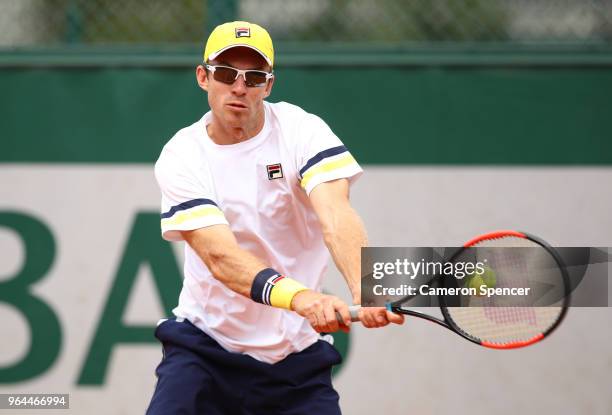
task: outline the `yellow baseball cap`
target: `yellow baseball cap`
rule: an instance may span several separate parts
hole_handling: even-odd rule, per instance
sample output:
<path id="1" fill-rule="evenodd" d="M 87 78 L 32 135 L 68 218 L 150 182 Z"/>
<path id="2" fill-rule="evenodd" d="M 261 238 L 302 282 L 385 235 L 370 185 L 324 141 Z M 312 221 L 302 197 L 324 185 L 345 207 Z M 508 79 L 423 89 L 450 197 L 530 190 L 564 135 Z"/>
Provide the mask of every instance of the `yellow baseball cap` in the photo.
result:
<path id="1" fill-rule="evenodd" d="M 247 47 L 256 51 L 264 58 L 271 67 L 273 67 L 274 57 L 274 51 L 271 37 L 267 31 L 259 25 L 243 21 L 235 21 L 222 24 L 216 27 L 211 33 L 206 44 L 204 54 L 204 61 L 207 62 L 215 58 L 225 51 L 233 47 L 240 46 Z"/>

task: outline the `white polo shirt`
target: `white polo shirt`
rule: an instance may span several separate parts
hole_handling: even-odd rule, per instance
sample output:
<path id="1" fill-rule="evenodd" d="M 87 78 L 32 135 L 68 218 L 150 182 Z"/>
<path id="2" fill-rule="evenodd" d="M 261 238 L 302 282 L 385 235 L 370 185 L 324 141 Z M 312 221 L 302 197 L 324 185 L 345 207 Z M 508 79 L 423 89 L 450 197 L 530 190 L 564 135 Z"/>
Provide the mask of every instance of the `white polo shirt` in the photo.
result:
<path id="1" fill-rule="evenodd" d="M 216 145 L 207 134 L 206 126 L 212 121 L 210 112 L 194 124 L 181 130 L 166 144 L 155 166 L 155 174 L 162 193 L 161 212 L 162 237 L 170 241 L 182 241 L 179 231 L 196 229 L 217 224 L 228 224 L 241 247 L 255 255 L 278 271 L 300 282 L 311 289 L 319 291 L 329 256 L 324 243 L 319 223 L 307 196 L 319 183 L 347 177 L 353 182 L 363 170 L 338 138 L 320 118 L 288 103 L 265 103 L 265 123 L 261 132 L 247 141 L 230 145 Z M 293 312 L 260 304 L 236 293 L 214 278 L 198 255 L 186 243 L 183 286 L 178 305 L 173 311 L 177 317 L 186 318 L 229 351 L 247 354 L 263 362 L 274 363 L 313 344 L 319 338 L 306 319 Z"/>

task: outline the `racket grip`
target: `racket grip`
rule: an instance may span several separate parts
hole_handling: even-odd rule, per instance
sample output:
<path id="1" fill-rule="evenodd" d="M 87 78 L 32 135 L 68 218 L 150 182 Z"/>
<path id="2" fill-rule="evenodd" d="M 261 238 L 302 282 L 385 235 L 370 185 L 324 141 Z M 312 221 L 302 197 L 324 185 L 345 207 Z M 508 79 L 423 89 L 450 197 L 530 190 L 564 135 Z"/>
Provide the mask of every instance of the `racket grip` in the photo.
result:
<path id="1" fill-rule="evenodd" d="M 358 313 L 361 307 L 360 305 L 351 305 L 353 306 L 349 306 L 349 312 L 351 316 L 351 321 L 354 322 L 360 321 L 359 318 Z M 336 317 L 339 322 L 340 322 L 344 321 L 340 314 L 336 311 Z"/>

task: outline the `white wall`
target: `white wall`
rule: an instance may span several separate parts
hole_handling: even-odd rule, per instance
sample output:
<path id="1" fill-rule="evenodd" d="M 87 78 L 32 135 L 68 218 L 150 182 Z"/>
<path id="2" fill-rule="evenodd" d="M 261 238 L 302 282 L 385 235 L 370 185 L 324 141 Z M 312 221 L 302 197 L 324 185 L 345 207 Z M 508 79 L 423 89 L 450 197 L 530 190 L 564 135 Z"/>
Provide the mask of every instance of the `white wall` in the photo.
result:
<path id="1" fill-rule="evenodd" d="M 441 413 L 496 414 L 609 414 L 612 410 L 609 374 L 612 370 L 612 312 L 602 309 L 572 309 L 562 327 L 543 343 L 516 351 L 493 351 L 476 346 L 426 321 L 408 320 L 404 326 L 373 330 L 354 328 L 347 365 L 335 380 L 345 414 L 398 413 L 433 414 Z M 136 211 L 158 211 L 159 199 L 150 165 L 19 165 L 0 164 L 0 211 L 15 210 L 34 215 L 50 226 L 57 241 L 58 257 L 48 276 L 33 290 L 58 313 L 64 330 L 64 346 L 56 363 L 39 378 L 16 384 L 0 384 L 0 392 L 70 393 L 72 410 L 53 413 L 88 414 L 143 414 L 155 383 L 153 372 L 161 354 L 157 345 L 121 346 L 114 352 L 104 387 L 79 387 L 75 386 Z M 352 190 L 352 200 L 366 223 L 372 246 L 453 246 L 481 233 L 506 227 L 531 232 L 558 246 L 612 246 L 612 168 L 392 167 L 370 167 Z M 30 334 L 23 318 L 14 308 L 0 303 L 0 368 L 20 359 L 26 353 Z M 163 314 L 147 270 L 143 266 L 125 318 L 128 323 L 154 324 Z M 0 227 L 0 282 L 15 272 L 23 260 L 23 249 L 17 236 Z M 340 277 L 335 270 L 328 273 L 327 290 L 348 298 Z M 23 414 L 38 412 L 23 410 Z"/>

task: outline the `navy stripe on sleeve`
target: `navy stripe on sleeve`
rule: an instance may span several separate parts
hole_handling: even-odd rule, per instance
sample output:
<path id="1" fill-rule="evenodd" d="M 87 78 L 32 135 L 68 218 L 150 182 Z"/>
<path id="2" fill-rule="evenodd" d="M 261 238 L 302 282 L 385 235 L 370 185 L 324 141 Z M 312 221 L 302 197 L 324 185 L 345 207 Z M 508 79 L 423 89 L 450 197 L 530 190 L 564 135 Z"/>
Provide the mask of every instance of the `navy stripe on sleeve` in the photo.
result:
<path id="1" fill-rule="evenodd" d="M 307 170 L 311 167 L 325 158 L 337 155 L 349 150 L 343 145 L 340 146 L 334 147 L 320 152 L 310 159 L 308 161 L 303 168 L 299 172 L 302 177 Z"/>
<path id="2" fill-rule="evenodd" d="M 168 212 L 160 214 L 162 219 L 168 218 L 173 216 L 176 212 L 189 209 L 196 206 L 208 204 L 218 207 L 218 206 L 213 200 L 207 199 L 201 198 L 203 199 L 196 199 L 187 201 L 180 204 L 172 207 Z"/>

